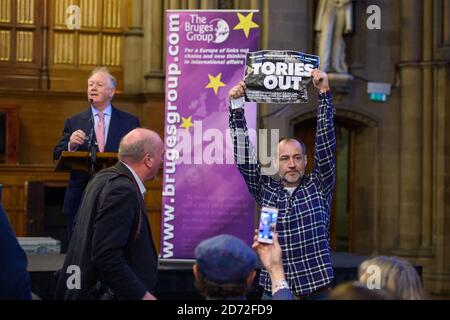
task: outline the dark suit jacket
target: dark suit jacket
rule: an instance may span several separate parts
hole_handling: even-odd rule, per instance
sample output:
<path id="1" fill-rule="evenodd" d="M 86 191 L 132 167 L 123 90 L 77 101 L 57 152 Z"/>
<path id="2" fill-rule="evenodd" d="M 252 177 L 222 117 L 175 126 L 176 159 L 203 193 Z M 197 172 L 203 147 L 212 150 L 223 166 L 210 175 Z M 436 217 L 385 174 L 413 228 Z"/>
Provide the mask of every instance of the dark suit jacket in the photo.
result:
<path id="1" fill-rule="evenodd" d="M 138 118 L 128 113 L 122 111 L 112 106 L 111 118 L 104 152 L 117 152 L 121 138 L 132 130 L 140 126 Z M 84 131 L 89 136 L 91 132 L 95 140 L 95 130 L 93 130 L 94 122 L 92 118 L 92 112 L 90 106 L 87 111 L 82 112 L 66 120 L 64 126 L 62 138 L 54 150 L 53 156 L 54 160 L 58 160 L 62 152 L 68 150 L 68 144 L 72 133 L 80 129 Z M 66 190 L 63 206 L 63 214 L 75 215 L 78 209 L 84 189 L 92 175 L 82 171 L 72 171 L 70 175 L 68 186 Z M 79 146 L 77 151 L 88 151 L 89 144 L 86 140 L 84 144 Z"/>
<path id="2" fill-rule="evenodd" d="M 145 204 L 142 196 L 130 170 L 123 163 L 118 162 L 114 167 L 102 170 L 89 182 L 76 219 L 74 232 L 58 282 L 55 297 L 57 299 L 95 299 L 95 283 L 100 280 L 106 287 L 110 288 L 119 299 L 141 299 L 147 290 L 153 294 L 156 286 L 157 262 L 157 256 L 146 214 Z M 67 289 L 67 278 L 73 275 L 68 267 L 72 265 L 79 266 L 81 271 L 81 288 Z"/>
<path id="3" fill-rule="evenodd" d="M 31 299 L 31 293 L 29 275 L 27 271 L 27 258 L 25 253 L 20 246 L 16 237 L 8 221 L 2 205 L 0 203 L 0 288 L 0 300 L 27 300 Z"/>

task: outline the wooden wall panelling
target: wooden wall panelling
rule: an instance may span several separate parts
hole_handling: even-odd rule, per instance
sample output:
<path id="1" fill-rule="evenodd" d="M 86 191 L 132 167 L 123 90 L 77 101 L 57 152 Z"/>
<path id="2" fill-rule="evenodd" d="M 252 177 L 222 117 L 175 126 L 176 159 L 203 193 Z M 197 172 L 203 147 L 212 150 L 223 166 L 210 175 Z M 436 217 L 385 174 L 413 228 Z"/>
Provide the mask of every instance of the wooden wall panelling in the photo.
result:
<path id="1" fill-rule="evenodd" d="M 24 209 L 22 205 L 23 199 L 23 187 L 16 185 L 11 184 L 7 181 L 2 178 L 3 190 L 2 203 L 5 210 L 10 223 L 15 232 L 17 236 L 25 236 L 25 226 Z"/>
<path id="2" fill-rule="evenodd" d="M 38 237 L 43 235 L 44 228 L 45 224 L 45 186 L 43 182 L 39 181 L 25 181 L 24 192 L 25 214 L 27 218 L 26 225 L 25 227 L 27 236 L 31 236 Z"/>
<path id="3" fill-rule="evenodd" d="M 36 220 L 30 220 L 27 210 L 26 185 L 31 182 L 39 182 L 43 184 L 57 185 L 63 187 L 67 185 L 68 177 L 67 173 L 54 172 L 54 166 L 36 165 L 29 165 L 25 166 L 13 165 L 4 165 L 0 164 L 0 180 L 3 185 L 3 191 L 2 202 L 10 222 L 17 236 L 25 236 L 29 235 L 26 231 L 34 231 L 32 226 Z M 31 221 L 31 226 L 28 225 Z"/>
<path id="4" fill-rule="evenodd" d="M 21 166 L 4 165 L 0 165 L 0 180 L 3 185 L 3 190 L 2 203 L 6 211 L 10 222 L 17 236 L 39 236 L 44 224 L 45 214 L 43 211 L 44 204 L 42 198 L 44 186 L 63 187 L 67 185 L 68 177 L 68 173 L 54 172 L 54 166 L 25 165 Z M 147 191 L 145 199 L 148 214 L 147 216 L 151 226 L 153 238 L 158 251 L 160 242 L 161 204 L 162 181 L 160 178 L 162 170 L 158 179 L 146 183 Z"/>
<path id="5" fill-rule="evenodd" d="M 19 163 L 24 164 L 53 164 L 52 155 L 54 146 L 57 144 L 61 136 L 65 119 L 78 113 L 87 110 L 88 104 L 85 93 L 55 92 L 50 92 L 40 91 L 36 92 L 4 90 L 0 90 L 0 106 L 5 105 L 11 105 L 20 100 L 19 118 L 20 122 Z M 164 112 L 164 107 L 163 102 L 159 101 L 160 97 L 153 98 L 140 95 L 131 95 L 119 93 L 114 96 L 113 104 L 122 110 L 133 114 L 139 117 L 143 126 L 153 129 L 162 135 L 163 134 Z M 145 101 L 148 99 L 152 101 Z"/>
<path id="6" fill-rule="evenodd" d="M 7 88 L 21 88 L 38 89 L 40 85 L 43 41 L 42 40 L 42 19 L 45 8 L 43 4 L 45 0 L 0 0 L 0 6 L 1 10 L 0 17 L 0 87 Z"/>
<path id="7" fill-rule="evenodd" d="M 5 123 L 5 152 L 4 157 L 1 157 L 2 162 L 8 164 L 18 164 L 19 154 L 19 105 L 2 105 L 0 102 L 0 112 L 4 112 L 6 116 Z"/>
<path id="8" fill-rule="evenodd" d="M 50 69 L 50 89 L 60 91 L 84 91 L 89 73 L 97 66 L 102 65 L 107 66 L 117 79 L 119 92 L 123 88 L 123 37 L 128 24 L 126 17 L 128 11 L 129 3 L 122 0 L 80 0 L 76 1 L 58 0 L 52 2 L 50 29 L 50 49 L 51 54 Z M 80 10 L 81 28 L 71 30 L 65 25 L 66 9 L 69 4 L 79 5 Z"/>

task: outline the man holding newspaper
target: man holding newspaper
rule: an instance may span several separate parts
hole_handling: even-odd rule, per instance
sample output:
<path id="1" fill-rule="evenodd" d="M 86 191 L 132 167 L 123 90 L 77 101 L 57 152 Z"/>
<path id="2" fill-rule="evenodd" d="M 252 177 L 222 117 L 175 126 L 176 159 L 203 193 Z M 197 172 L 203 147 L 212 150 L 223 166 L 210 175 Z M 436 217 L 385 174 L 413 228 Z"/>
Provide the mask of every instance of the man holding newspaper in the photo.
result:
<path id="1" fill-rule="evenodd" d="M 245 181 L 249 190 L 259 205 L 264 208 L 275 208 L 278 212 L 276 228 L 283 253 L 283 261 L 286 278 L 284 283 L 271 284 L 269 275 L 265 269 L 261 271 L 260 283 L 264 288 L 263 299 L 271 299 L 271 286 L 290 288 L 297 299 L 324 299 L 334 278 L 330 252 L 329 222 L 335 177 L 334 170 L 335 166 L 334 161 L 335 136 L 333 120 L 335 111 L 332 101 L 327 74 L 315 68 L 311 73 L 313 84 L 318 90 L 317 131 L 314 155 L 314 170 L 309 174 L 305 174 L 307 159 L 305 145 L 297 138 L 282 138 L 278 145 L 278 157 L 274 160 L 277 167 L 279 179 L 261 174 L 261 168 L 254 149 L 249 140 L 243 106 L 236 108 L 236 101 L 245 96 L 246 84 L 242 81 L 230 90 L 229 97 L 233 106 L 230 110 L 229 123 L 233 138 L 235 159 L 239 170 Z"/>

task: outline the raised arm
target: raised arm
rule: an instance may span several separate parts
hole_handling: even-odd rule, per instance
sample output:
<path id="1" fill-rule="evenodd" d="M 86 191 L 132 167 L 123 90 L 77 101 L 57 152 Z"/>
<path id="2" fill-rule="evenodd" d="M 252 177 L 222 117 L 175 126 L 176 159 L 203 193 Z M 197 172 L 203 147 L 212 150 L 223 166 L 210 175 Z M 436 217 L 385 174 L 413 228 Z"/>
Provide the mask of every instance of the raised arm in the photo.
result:
<path id="1" fill-rule="evenodd" d="M 314 154 L 314 166 L 313 173 L 319 178 L 323 192 L 328 198 L 332 193 L 335 180 L 335 173 L 334 153 L 336 141 L 335 139 L 334 122 L 334 117 L 335 109 L 332 103 L 327 74 L 317 69 L 312 72 L 313 82 L 314 86 L 319 90 L 319 103 L 317 113 L 317 125 L 316 140 Z"/>
<path id="2" fill-rule="evenodd" d="M 234 149 L 234 158 L 238 168 L 246 183 L 249 190 L 257 202 L 257 203 L 261 205 L 261 196 L 265 178 L 269 178 L 261 175 L 261 170 L 255 149 L 250 142 L 243 108 L 233 109 L 230 107 L 229 125 Z M 244 96 L 245 84 L 242 80 L 241 82 L 230 90 L 229 95 L 230 102 L 234 99 L 238 99 Z"/>

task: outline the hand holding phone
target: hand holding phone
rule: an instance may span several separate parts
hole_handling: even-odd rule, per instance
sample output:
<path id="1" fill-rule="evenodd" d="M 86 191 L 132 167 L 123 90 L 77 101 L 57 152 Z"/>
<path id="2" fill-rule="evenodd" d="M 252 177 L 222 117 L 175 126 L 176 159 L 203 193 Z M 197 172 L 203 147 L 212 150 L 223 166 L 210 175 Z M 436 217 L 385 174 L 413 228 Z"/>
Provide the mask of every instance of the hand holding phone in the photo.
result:
<path id="1" fill-rule="evenodd" d="M 278 213 L 278 209 L 269 207 L 263 207 L 261 210 L 260 222 L 258 232 L 258 241 L 264 243 L 269 243 L 269 244 L 273 243 L 273 237 L 276 227 Z"/>

